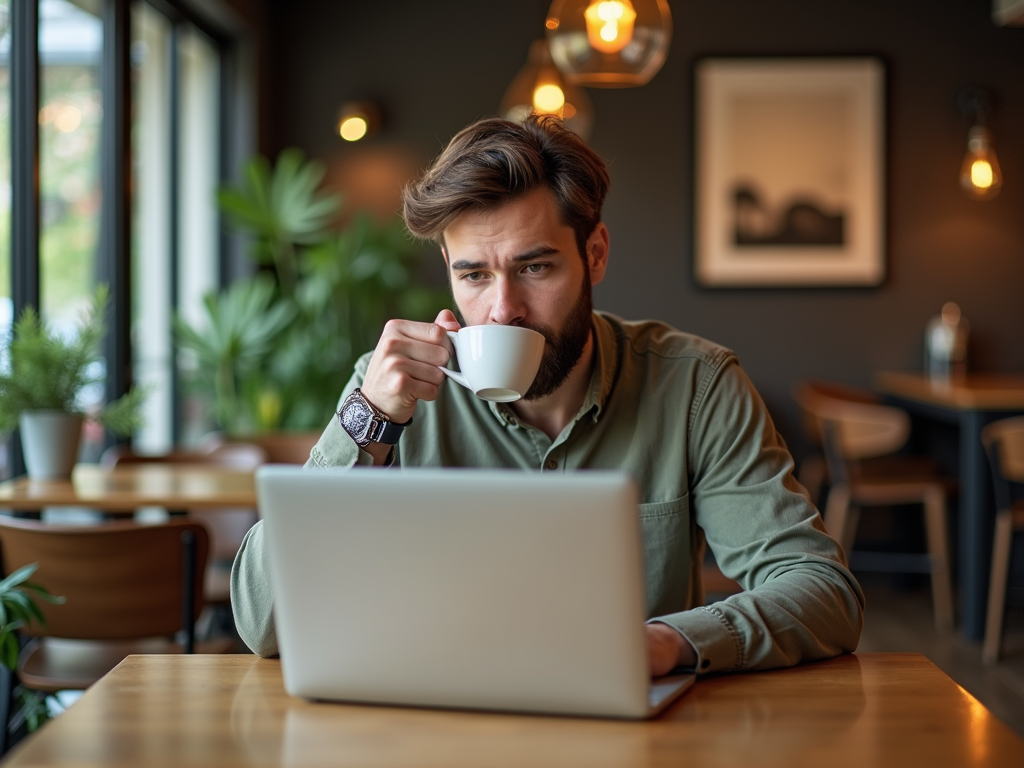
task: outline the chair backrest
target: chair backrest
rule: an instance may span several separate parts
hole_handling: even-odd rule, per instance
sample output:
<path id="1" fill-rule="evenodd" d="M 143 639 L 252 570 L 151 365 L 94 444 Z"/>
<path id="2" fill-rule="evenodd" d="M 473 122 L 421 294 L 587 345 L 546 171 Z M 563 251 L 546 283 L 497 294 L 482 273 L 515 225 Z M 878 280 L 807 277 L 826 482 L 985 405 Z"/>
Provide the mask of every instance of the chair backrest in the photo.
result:
<path id="1" fill-rule="evenodd" d="M 1024 483 L 1024 416 L 999 420 L 988 425 L 982 430 L 982 441 L 991 457 L 994 453 L 996 464 L 994 468 L 1007 480 L 1018 483 Z"/>
<path id="2" fill-rule="evenodd" d="M 799 404 L 814 421 L 826 450 L 830 474 L 837 478 L 842 477 L 845 473 L 834 465 L 840 462 L 847 462 L 887 455 L 894 453 L 904 446 L 910 434 L 910 419 L 907 413 L 900 409 L 876 403 L 857 401 L 834 396 L 820 391 L 804 392 Z"/>
<path id="3" fill-rule="evenodd" d="M 882 401 L 869 390 L 840 383 L 813 379 L 801 379 L 793 386 L 792 395 L 800 410 L 804 436 L 812 445 L 821 446 L 822 430 L 819 418 L 816 414 L 816 407 L 823 398 L 833 401 L 838 400 L 855 403 L 878 404 Z"/>
<path id="4" fill-rule="evenodd" d="M 207 531 L 200 523 L 176 519 L 160 525 L 140 525 L 133 522 L 111 522 L 93 526 L 60 525 L 0 516 L 0 555 L 5 575 L 30 562 L 40 564 L 32 579 L 54 594 L 66 597 L 64 605 L 41 604 L 46 620 L 45 626 L 34 625 L 22 629 L 25 634 L 74 639 L 110 640 L 170 636 L 184 628 L 188 633 L 203 606 L 203 578 L 209 547 Z M 185 615 L 190 602 L 184 584 L 191 585 L 192 620 Z"/>

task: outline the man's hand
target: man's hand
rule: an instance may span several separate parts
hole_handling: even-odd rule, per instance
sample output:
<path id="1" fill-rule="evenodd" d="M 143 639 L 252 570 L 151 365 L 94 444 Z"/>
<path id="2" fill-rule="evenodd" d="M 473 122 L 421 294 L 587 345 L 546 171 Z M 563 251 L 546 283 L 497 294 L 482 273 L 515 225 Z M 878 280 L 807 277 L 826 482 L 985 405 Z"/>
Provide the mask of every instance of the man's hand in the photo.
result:
<path id="1" fill-rule="evenodd" d="M 671 627 L 662 623 L 656 622 L 645 625 L 651 674 L 653 678 L 666 674 L 676 666 L 694 666 L 697 659 L 696 652 L 690 644 L 681 634 Z"/>
<path id="2" fill-rule="evenodd" d="M 370 361 L 361 390 L 366 399 L 386 415 L 391 421 L 399 423 L 407 421 L 412 417 L 418 400 L 434 400 L 438 395 L 438 387 L 446 377 L 439 368 L 448 362 L 452 349 L 446 330 L 456 331 L 461 327 L 452 312 L 446 309 L 441 311 L 433 323 L 421 323 L 404 320 L 392 320 L 387 323 Z"/>

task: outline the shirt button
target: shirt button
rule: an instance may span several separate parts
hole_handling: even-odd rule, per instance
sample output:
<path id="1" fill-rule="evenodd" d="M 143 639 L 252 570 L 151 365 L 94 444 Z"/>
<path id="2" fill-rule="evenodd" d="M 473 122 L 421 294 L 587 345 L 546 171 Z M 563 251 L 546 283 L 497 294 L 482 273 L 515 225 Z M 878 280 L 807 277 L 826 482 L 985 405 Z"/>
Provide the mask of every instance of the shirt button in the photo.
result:
<path id="1" fill-rule="evenodd" d="M 548 459 L 546 463 L 546 467 L 551 470 L 557 469 L 558 465 L 557 461 L 552 459 Z"/>

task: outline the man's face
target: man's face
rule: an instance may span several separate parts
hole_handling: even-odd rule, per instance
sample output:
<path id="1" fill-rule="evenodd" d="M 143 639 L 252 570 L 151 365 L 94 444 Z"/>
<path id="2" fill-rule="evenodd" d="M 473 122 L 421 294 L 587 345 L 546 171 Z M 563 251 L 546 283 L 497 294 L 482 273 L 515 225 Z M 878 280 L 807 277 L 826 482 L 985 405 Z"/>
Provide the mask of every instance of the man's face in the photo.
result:
<path id="1" fill-rule="evenodd" d="M 525 399 L 534 400 L 551 393 L 562 384 L 579 359 L 591 334 L 591 287 L 603 278 L 607 253 L 607 230 L 600 223 L 588 241 L 587 263 L 580 256 L 573 229 L 562 223 L 555 197 L 548 188 L 540 188 L 492 211 L 466 213 L 444 231 L 445 253 L 455 303 L 465 325 L 503 324 L 527 327 L 542 333 L 547 341 L 541 368 Z"/>

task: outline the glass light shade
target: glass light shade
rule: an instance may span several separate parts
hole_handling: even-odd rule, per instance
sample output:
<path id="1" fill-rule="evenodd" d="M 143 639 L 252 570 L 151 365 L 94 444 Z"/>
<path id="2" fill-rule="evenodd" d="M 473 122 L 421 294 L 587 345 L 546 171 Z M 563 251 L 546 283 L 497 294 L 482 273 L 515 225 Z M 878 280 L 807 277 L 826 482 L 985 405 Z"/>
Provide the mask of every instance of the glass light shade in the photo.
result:
<path id="1" fill-rule="evenodd" d="M 553 64 L 547 41 L 542 39 L 531 44 L 527 61 L 511 82 L 501 101 L 499 112 L 506 119 L 519 122 L 531 113 L 555 115 L 562 119 L 564 125 L 584 139 L 588 138 L 593 122 L 593 110 L 590 100 L 583 89 L 566 83 L 560 72 Z"/>
<path id="2" fill-rule="evenodd" d="M 554 0 L 548 13 L 546 24 L 551 56 L 568 83 L 592 87 L 626 87 L 645 85 L 661 69 L 668 52 L 672 31 L 671 14 L 666 0 Z"/>
<path id="3" fill-rule="evenodd" d="M 1002 184 L 1002 176 L 998 161 L 991 143 L 991 133 L 983 126 L 973 126 L 968 134 L 968 146 L 960 172 L 960 182 L 962 187 L 969 196 L 981 200 L 991 199 L 998 195 Z"/>

